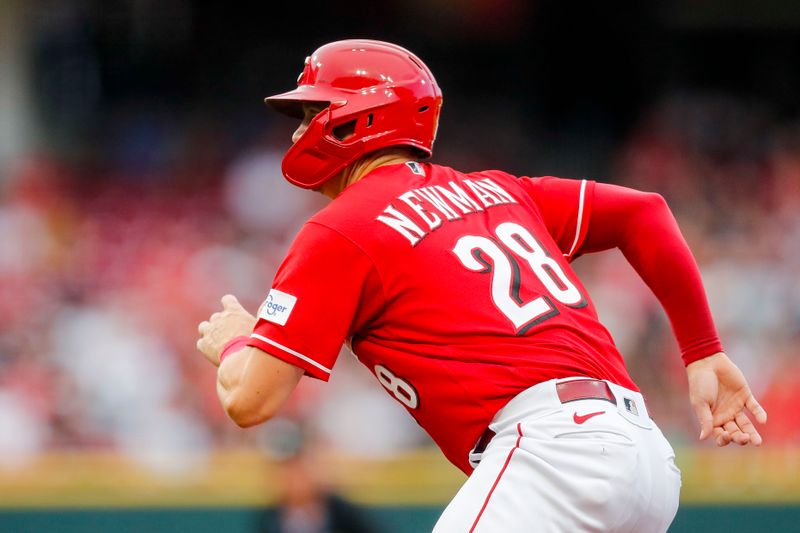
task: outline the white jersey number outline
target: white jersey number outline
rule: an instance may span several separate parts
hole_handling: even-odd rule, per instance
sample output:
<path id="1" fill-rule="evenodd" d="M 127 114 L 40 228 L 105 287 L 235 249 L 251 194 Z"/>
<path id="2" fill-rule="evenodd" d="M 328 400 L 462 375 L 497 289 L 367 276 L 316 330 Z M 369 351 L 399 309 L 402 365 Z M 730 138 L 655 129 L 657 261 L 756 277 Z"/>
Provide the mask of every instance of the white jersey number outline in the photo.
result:
<path id="1" fill-rule="evenodd" d="M 410 409 L 416 409 L 419 405 L 419 397 L 415 388 L 409 383 L 395 374 L 385 366 L 379 364 L 374 367 L 375 374 L 378 380 L 395 398 Z"/>
<path id="2" fill-rule="evenodd" d="M 587 303 L 578 289 L 568 278 L 557 261 L 550 256 L 538 240 L 524 227 L 510 221 L 497 226 L 495 233 L 500 242 L 483 236 L 469 235 L 461 236 L 452 250 L 463 265 L 471 271 L 483 273 L 492 273 L 491 288 L 491 297 L 496 307 L 512 322 L 518 335 L 523 334 L 533 326 L 560 313 L 548 296 L 542 295 L 524 304 L 519 296 L 520 282 L 520 267 L 513 254 L 515 254 L 526 262 L 551 296 L 563 304 L 573 307 L 584 307 Z M 491 263 L 484 258 L 484 254 L 490 259 Z"/>

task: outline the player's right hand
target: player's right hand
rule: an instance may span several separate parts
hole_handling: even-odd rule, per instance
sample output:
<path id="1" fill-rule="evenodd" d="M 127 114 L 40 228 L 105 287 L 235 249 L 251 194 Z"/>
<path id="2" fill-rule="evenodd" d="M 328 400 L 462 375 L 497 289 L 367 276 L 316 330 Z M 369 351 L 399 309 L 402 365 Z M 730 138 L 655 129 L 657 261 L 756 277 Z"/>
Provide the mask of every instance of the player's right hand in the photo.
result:
<path id="1" fill-rule="evenodd" d="M 200 336 L 196 344 L 197 349 L 215 366 L 219 366 L 219 354 L 228 341 L 238 336 L 251 334 L 257 319 L 244 309 L 235 296 L 229 294 L 222 297 L 221 302 L 223 307 L 222 311 L 213 313 L 207 321 L 201 322 L 198 326 L 198 332 Z"/>
<path id="2" fill-rule="evenodd" d="M 732 442 L 742 445 L 752 444 L 759 447 L 763 440 L 746 412 L 751 414 L 758 423 L 763 424 L 767 422 L 767 414 L 754 397 L 741 370 L 723 353 L 719 353 L 694 362 L 687 366 L 690 400 L 701 426 L 700 440 L 703 440 L 713 434 L 718 446 L 725 446 Z"/>

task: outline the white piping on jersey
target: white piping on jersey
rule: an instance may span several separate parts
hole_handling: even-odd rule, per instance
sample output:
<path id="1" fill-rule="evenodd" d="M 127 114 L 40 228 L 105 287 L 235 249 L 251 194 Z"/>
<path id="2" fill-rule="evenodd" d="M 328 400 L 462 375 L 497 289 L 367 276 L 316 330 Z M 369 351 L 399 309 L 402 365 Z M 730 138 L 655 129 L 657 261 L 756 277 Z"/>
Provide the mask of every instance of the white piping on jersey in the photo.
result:
<path id="1" fill-rule="evenodd" d="M 312 359 L 277 342 L 255 333 L 251 333 L 251 337 L 258 339 L 289 353 L 307 362 L 329 374 L 330 374 L 332 370 L 320 364 Z"/>
<path id="2" fill-rule="evenodd" d="M 585 195 L 585 191 L 587 183 L 587 179 L 583 179 L 581 183 L 580 193 L 579 198 L 579 207 L 578 211 L 576 232 L 574 241 L 570 250 L 567 254 L 563 255 L 568 258 L 571 257 L 577 247 L 581 230 L 584 207 Z"/>

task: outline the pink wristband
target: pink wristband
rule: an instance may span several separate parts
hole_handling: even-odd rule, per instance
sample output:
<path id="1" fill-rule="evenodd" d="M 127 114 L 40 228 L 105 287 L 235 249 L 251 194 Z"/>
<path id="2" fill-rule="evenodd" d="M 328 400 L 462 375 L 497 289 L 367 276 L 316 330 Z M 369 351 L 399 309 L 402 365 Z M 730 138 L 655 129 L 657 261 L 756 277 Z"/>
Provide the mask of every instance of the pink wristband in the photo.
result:
<path id="1" fill-rule="evenodd" d="M 223 348 L 220 354 L 219 359 L 220 365 L 224 359 L 233 352 L 237 351 L 246 346 L 250 339 L 250 336 L 241 335 L 243 336 L 238 336 L 230 340 Z"/>

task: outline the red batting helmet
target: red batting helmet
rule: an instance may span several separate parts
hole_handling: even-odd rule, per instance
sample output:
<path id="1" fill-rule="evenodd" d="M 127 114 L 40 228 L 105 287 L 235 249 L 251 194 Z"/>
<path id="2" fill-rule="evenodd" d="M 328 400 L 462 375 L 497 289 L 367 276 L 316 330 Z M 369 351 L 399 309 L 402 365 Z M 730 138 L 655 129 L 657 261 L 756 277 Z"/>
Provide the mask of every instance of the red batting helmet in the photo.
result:
<path id="1" fill-rule="evenodd" d="M 339 41 L 324 45 L 307 58 L 296 89 L 264 99 L 277 111 L 299 119 L 304 118 L 302 103 L 319 102 L 329 105 L 310 122 L 306 131 L 288 151 L 283 159 L 282 170 L 287 180 L 300 187 L 314 189 L 335 176 L 342 169 L 364 155 L 389 146 L 410 146 L 427 156 L 431 156 L 442 100 L 442 94 L 431 72 L 420 59 L 404 48 L 387 42 L 360 39 Z"/>

